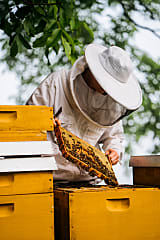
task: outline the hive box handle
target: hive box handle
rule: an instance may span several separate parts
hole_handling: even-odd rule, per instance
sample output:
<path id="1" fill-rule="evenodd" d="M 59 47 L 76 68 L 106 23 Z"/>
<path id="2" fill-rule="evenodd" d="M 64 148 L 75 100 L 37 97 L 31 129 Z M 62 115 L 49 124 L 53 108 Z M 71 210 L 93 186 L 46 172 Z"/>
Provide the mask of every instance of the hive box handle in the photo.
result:
<path id="1" fill-rule="evenodd" d="M 13 214 L 14 210 L 14 203 L 7 203 L 3 204 L 0 204 L 0 218 L 3 217 L 7 217 Z"/>
<path id="2" fill-rule="evenodd" d="M 109 198 L 111 199 L 106 199 L 106 206 L 109 211 L 117 212 L 124 211 L 128 209 L 129 209 L 130 205 L 130 199 L 128 198 Z"/>
<path id="3" fill-rule="evenodd" d="M 6 173 L 8 174 L 4 173 L 1 173 L 0 176 L 0 188 L 3 187 L 7 187 L 11 186 L 14 182 L 14 174 Z"/>
<path id="4" fill-rule="evenodd" d="M 0 123 L 8 123 L 16 120 L 17 118 L 17 111 L 0 111 Z"/>

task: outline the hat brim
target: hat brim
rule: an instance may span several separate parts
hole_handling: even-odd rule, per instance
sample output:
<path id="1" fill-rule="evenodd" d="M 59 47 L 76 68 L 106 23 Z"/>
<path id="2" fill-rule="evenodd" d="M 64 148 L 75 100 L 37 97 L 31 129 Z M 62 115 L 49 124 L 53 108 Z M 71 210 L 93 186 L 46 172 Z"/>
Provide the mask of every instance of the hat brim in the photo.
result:
<path id="1" fill-rule="evenodd" d="M 132 75 L 131 75 L 126 83 L 123 83 L 117 80 L 110 75 L 104 68 L 101 64 L 99 58 L 99 54 L 108 48 L 105 47 L 100 45 L 93 44 L 89 44 L 91 45 L 88 45 L 85 51 L 85 58 L 89 68 L 92 73 L 97 81 L 107 94 L 108 94 L 116 101 L 128 109 L 133 110 L 137 109 L 142 103 L 142 93 L 139 84 L 137 80 L 132 73 Z"/>

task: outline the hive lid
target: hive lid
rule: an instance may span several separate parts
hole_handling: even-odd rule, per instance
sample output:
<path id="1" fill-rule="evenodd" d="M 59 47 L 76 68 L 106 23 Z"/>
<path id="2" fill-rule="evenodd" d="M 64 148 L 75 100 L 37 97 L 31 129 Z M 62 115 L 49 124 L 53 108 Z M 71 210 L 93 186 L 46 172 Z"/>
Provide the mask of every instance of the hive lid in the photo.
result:
<path id="1" fill-rule="evenodd" d="M 38 156 L 45 155 L 54 155 L 52 144 L 50 141 L 25 141 L 23 142 L 0 142 L 0 157 L 11 156 L 30 156 L 34 155 Z"/>
<path id="2" fill-rule="evenodd" d="M 143 156 L 131 156 L 130 163 L 129 161 L 129 166 L 138 167 L 160 167 L 160 155 L 147 155 Z"/>
<path id="3" fill-rule="evenodd" d="M 52 155 L 52 157 L 34 157 L 28 158 L 7 158 L 5 159 L 1 158 L 0 161 L 0 173 L 11 172 L 25 172 L 38 171 L 42 171 L 57 170 L 57 167 L 55 159 Z"/>

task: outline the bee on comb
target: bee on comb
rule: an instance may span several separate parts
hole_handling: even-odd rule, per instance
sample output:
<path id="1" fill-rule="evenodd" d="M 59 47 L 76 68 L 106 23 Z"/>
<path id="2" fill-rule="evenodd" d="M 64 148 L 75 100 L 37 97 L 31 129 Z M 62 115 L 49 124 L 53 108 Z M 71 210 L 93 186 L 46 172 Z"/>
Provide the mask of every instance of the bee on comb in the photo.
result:
<path id="1" fill-rule="evenodd" d="M 63 157 L 72 162 L 78 165 L 83 169 L 87 171 L 92 176 L 96 176 L 104 180 L 106 184 L 113 185 L 115 186 L 119 184 L 118 183 L 113 170 L 110 162 L 106 155 L 102 152 L 96 148 L 79 138 L 67 130 L 62 127 L 58 125 L 56 125 L 54 129 L 60 151 L 62 152 Z"/>

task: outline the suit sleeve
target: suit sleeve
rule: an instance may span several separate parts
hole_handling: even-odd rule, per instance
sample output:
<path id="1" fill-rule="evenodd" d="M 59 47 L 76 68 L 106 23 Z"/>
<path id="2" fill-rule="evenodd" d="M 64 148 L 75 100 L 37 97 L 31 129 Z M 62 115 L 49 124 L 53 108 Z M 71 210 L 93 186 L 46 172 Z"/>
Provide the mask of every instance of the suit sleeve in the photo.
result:
<path id="1" fill-rule="evenodd" d="M 123 156 L 124 150 L 124 137 L 123 130 L 122 121 L 119 121 L 118 123 L 111 127 L 107 128 L 99 140 L 99 144 L 100 143 L 104 145 L 102 147 L 104 151 L 105 151 L 110 148 L 116 150 L 118 153 L 120 157 L 120 159 L 121 161 Z"/>
<path id="2" fill-rule="evenodd" d="M 36 89 L 30 97 L 26 103 L 26 105 L 45 105 L 51 107 L 53 107 L 54 103 L 55 95 L 55 86 L 54 81 L 56 73 L 51 73 L 50 75 L 45 78 L 42 82 Z"/>

